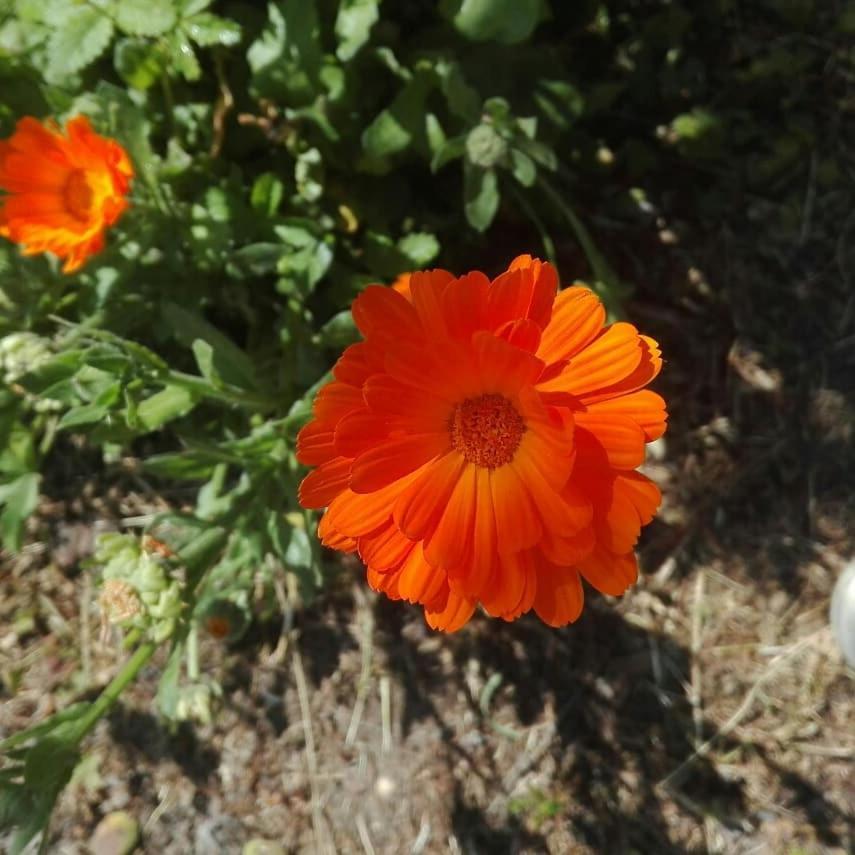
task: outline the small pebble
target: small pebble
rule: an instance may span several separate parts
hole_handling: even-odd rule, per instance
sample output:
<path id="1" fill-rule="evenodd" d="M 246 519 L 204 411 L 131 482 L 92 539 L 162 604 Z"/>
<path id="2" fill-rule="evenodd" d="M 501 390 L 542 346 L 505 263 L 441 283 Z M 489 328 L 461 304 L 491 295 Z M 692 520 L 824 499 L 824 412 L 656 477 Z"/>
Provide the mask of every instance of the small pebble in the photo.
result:
<path id="1" fill-rule="evenodd" d="M 245 844 L 242 850 L 242 855 L 285 855 L 285 848 L 280 844 L 273 841 L 257 838 L 249 841 Z"/>
<path id="2" fill-rule="evenodd" d="M 89 849 L 93 855 L 130 855 L 136 848 L 140 840 L 140 829 L 138 821 L 125 811 L 117 811 L 106 815 L 98 824 L 89 843 Z"/>

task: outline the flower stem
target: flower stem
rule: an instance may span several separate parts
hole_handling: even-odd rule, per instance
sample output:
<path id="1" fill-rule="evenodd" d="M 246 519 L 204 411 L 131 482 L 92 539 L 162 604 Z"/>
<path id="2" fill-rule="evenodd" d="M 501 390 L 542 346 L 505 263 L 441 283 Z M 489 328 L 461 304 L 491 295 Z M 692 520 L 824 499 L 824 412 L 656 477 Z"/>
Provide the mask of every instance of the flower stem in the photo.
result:
<path id="1" fill-rule="evenodd" d="M 158 646 L 155 642 L 148 641 L 139 646 L 120 671 L 87 710 L 75 723 L 73 742 L 79 743 L 92 729 L 103 716 L 110 710 L 126 687 L 135 679 L 139 672 L 153 655 Z"/>

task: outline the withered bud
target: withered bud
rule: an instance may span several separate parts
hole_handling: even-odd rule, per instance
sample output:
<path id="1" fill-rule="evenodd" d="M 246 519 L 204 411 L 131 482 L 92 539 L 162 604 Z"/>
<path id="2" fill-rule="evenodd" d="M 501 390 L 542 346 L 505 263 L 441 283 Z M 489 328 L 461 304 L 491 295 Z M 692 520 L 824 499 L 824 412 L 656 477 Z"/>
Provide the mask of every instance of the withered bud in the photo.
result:
<path id="1" fill-rule="evenodd" d="M 142 607 L 138 593 L 129 583 L 119 579 L 106 579 L 103 584 L 99 598 L 99 606 L 102 612 L 111 624 L 119 624 L 136 616 L 141 612 Z"/>

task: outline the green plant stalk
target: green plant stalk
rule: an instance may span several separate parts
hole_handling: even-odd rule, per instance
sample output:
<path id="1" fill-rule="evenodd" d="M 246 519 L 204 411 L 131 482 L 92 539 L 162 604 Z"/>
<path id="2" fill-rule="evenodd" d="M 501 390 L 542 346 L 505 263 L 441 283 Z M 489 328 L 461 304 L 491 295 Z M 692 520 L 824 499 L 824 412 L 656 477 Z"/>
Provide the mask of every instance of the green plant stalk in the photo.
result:
<path id="1" fill-rule="evenodd" d="M 626 291 L 617 274 L 611 267 L 596 245 L 585 225 L 562 196 L 548 180 L 541 176 L 538 180 L 539 185 L 571 226 L 591 267 L 594 277 L 599 286 L 598 291 L 612 314 L 621 315 L 620 298 Z"/>
<path id="2" fill-rule="evenodd" d="M 275 409 L 279 402 L 230 386 L 214 387 L 207 379 L 171 369 L 164 379 L 169 384 L 182 387 L 188 391 L 210 399 L 218 400 L 223 402 L 267 411 Z"/>
<path id="3" fill-rule="evenodd" d="M 159 645 L 151 640 L 139 646 L 120 671 L 81 717 L 76 721 L 69 741 L 76 745 L 91 731 L 100 719 L 110 710 L 126 687 L 134 681 L 140 671 L 150 659 Z"/>

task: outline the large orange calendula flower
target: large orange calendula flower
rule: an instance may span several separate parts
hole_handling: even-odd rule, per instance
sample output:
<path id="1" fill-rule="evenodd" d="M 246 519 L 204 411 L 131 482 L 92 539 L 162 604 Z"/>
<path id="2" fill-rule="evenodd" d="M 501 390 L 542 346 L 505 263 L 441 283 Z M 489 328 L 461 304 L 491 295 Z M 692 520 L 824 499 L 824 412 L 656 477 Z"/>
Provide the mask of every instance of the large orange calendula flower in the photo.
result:
<path id="1" fill-rule="evenodd" d="M 318 530 L 324 545 L 346 552 L 356 551 L 367 566 L 369 585 L 393 598 L 422 604 L 430 626 L 452 632 L 466 623 L 479 602 L 490 615 L 512 620 L 533 608 L 544 622 L 557 627 L 577 619 L 583 607 L 582 578 L 604 594 L 621 595 L 638 577 L 633 549 L 641 528 L 652 519 L 661 499 L 656 485 L 635 470 L 644 460 L 645 444 L 664 434 L 667 413 L 661 396 L 643 388 L 662 368 L 658 345 L 626 322 L 604 326 L 605 310 L 591 290 L 577 286 L 558 292 L 557 274 L 551 265 L 522 255 L 492 282 L 479 271 L 457 278 L 442 270 L 411 274 L 408 294 L 386 286 L 368 286 L 355 301 L 351 312 L 365 340 L 348 347 L 333 369 L 335 379 L 318 392 L 313 420 L 299 433 L 297 455 L 302 463 L 317 467 L 301 482 L 300 501 L 307 508 L 327 508 Z"/>
<path id="2" fill-rule="evenodd" d="M 127 207 L 126 195 L 134 173 L 128 155 L 118 142 L 95 133 L 86 117 L 78 116 L 67 122 L 64 136 L 57 124 L 50 121 L 42 123 L 31 117 L 20 119 L 12 136 L 0 144 L 0 190 L 8 195 L 0 195 L 0 234 L 24 246 L 25 255 L 51 252 L 64 260 L 63 272 L 70 273 L 80 268 L 85 261 L 104 247 L 104 230 L 113 224 Z"/>

